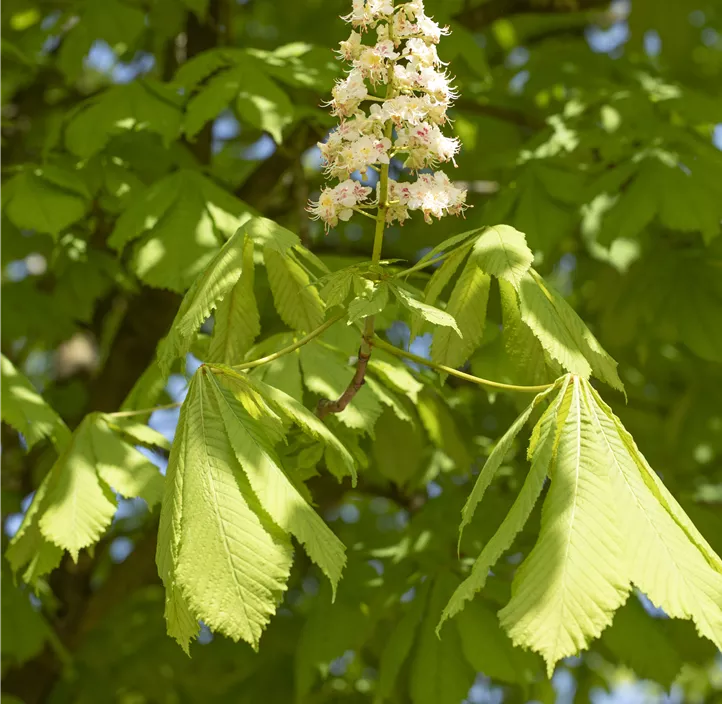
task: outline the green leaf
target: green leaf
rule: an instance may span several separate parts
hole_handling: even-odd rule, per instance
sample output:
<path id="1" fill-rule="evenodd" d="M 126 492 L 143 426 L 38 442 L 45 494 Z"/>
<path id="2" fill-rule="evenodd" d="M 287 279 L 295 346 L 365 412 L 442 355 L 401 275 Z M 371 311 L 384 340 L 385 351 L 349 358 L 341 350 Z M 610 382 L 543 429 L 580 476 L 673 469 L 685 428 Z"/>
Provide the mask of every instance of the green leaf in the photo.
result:
<path id="1" fill-rule="evenodd" d="M 147 425 L 136 420 L 137 417 L 129 417 L 115 416 L 111 414 L 107 414 L 102 416 L 108 426 L 114 431 L 118 433 L 126 439 L 140 445 L 151 447 L 159 447 L 166 450 L 170 449 L 171 444 L 165 436 Z"/>
<path id="2" fill-rule="evenodd" d="M 166 614 L 170 633 L 185 645 L 192 636 L 192 620 L 203 620 L 211 629 L 236 640 L 243 639 L 256 648 L 262 631 L 275 610 L 286 587 L 292 559 L 291 545 L 282 531 L 267 517 L 237 460 L 225 427 L 213 382 L 204 367 L 192 379 L 179 424 L 180 438 L 174 442 L 162 511 L 157 560 L 167 593 Z"/>
<path id="3" fill-rule="evenodd" d="M 46 539 L 39 530 L 38 519 L 43 513 L 47 504 L 48 490 L 55 476 L 51 471 L 44 478 L 36 490 L 31 503 L 18 530 L 11 540 L 5 555 L 15 575 L 24 567 L 23 581 L 34 586 L 39 578 L 56 568 L 60 563 L 63 553 L 62 549 Z"/>
<path id="4" fill-rule="evenodd" d="M 561 366 L 549 359 L 539 341 L 527 324 L 522 321 L 517 294 L 512 284 L 502 279 L 498 281 L 501 301 L 503 328 L 503 347 L 510 374 L 510 382 L 525 385 L 539 385 L 557 378 L 563 373 Z"/>
<path id="5" fill-rule="evenodd" d="M 181 98 L 172 86 L 145 78 L 125 84 L 109 87 L 85 102 L 74 114 L 65 131 L 65 143 L 69 150 L 78 157 L 85 159 L 104 149 L 112 137 L 120 134 L 146 130 L 160 135 L 167 146 L 179 135 L 181 120 Z"/>
<path id="6" fill-rule="evenodd" d="M 409 370 L 409 367 L 397 358 L 381 350 L 375 349 L 367 367 L 391 388 L 406 395 L 415 405 L 420 392 L 423 388 L 423 384 L 417 380 Z"/>
<path id="7" fill-rule="evenodd" d="M 355 274 L 354 268 L 347 268 L 333 273 L 327 277 L 324 277 L 324 284 L 320 293 L 328 308 L 339 305 L 343 305 L 350 294 Z"/>
<path id="8" fill-rule="evenodd" d="M 48 165 L 22 171 L 4 184 L 2 195 L 3 212 L 16 227 L 42 233 L 49 233 L 55 238 L 72 224 L 84 217 L 90 205 L 91 196 L 78 173 Z"/>
<path id="9" fill-rule="evenodd" d="M 424 292 L 424 302 L 429 305 L 434 305 L 438 297 L 454 275 L 459 266 L 467 254 L 467 247 L 460 247 L 452 252 L 433 273 L 426 286 Z M 423 318 L 418 315 L 413 315 L 411 322 L 410 340 L 414 339 L 421 333 L 423 326 Z"/>
<path id="10" fill-rule="evenodd" d="M 49 438 L 59 447 L 65 446 L 70 437 L 70 431 L 56 412 L 46 403 L 27 378 L 18 371 L 3 354 L 0 359 L 0 367 L 2 375 L 1 404 L 2 420 L 7 423 L 24 436 L 28 449 L 44 438 Z"/>
<path id="11" fill-rule="evenodd" d="M 164 612 L 168 635 L 174 638 L 185 652 L 189 656 L 189 643 L 198 636 L 200 628 L 196 618 L 192 614 L 187 600 L 183 594 L 176 570 L 179 562 L 180 543 L 183 530 L 184 496 L 183 485 L 187 459 L 192 449 L 188 447 L 190 406 L 186 402 L 181 408 L 180 416 L 171 450 L 166 476 L 166 486 L 162 501 L 156 552 L 156 565 L 165 590 L 165 607 Z"/>
<path id="12" fill-rule="evenodd" d="M 422 623 L 418 639 L 418 647 L 411 666 L 410 695 L 414 704 L 457 704 L 464 699 L 474 681 L 476 672 L 465 659 L 459 635 L 455 630 L 448 630 L 440 640 L 435 633 L 435 625 L 440 611 L 456 584 L 456 580 L 448 571 L 439 575 L 434 583 L 429 601 L 428 611 Z"/>
<path id="13" fill-rule="evenodd" d="M 469 471 L 473 459 L 464 440 L 462 431 L 442 397 L 427 388 L 418 397 L 417 409 L 423 425 L 433 444 L 439 449 L 445 453 L 455 466 L 457 471 L 464 473 Z"/>
<path id="14" fill-rule="evenodd" d="M 308 332 L 321 325 L 324 318 L 324 304 L 318 293 L 317 289 L 311 283 L 308 275 L 289 253 L 284 255 L 273 249 L 267 247 L 264 251 L 264 257 L 270 286 L 276 308 L 284 322 L 292 328 L 302 332 Z"/>
<path id="15" fill-rule="evenodd" d="M 451 315 L 437 308 L 416 299 L 407 291 L 393 285 L 392 290 L 401 303 L 413 313 L 421 315 L 426 321 L 434 325 L 438 325 L 452 328 L 461 338 L 462 334 L 457 323 Z"/>
<path id="16" fill-rule="evenodd" d="M 208 360 L 215 361 L 231 365 L 239 363 L 260 333 L 260 318 L 254 292 L 254 251 L 253 240 L 246 234 L 243 243 L 242 263 L 240 277 L 229 293 L 224 295 L 214 315 L 214 325 Z"/>
<path id="17" fill-rule="evenodd" d="M 122 496 L 126 498 L 139 497 L 145 500 L 150 508 L 161 500 L 163 492 L 163 478 L 158 469 L 143 455 L 129 444 L 120 441 L 106 420 L 107 416 L 100 416 L 90 428 L 90 438 L 98 476 Z M 146 426 L 142 426 L 153 432 L 153 438 L 159 435 Z M 160 436 L 160 442 L 167 443 L 164 437 Z M 147 431 L 140 431 L 147 437 Z"/>
<path id="18" fill-rule="evenodd" d="M 245 67 L 245 71 L 236 102 L 236 108 L 241 118 L 250 124 L 269 133 L 277 144 L 282 143 L 282 130 L 293 120 L 294 108 L 287 94 L 272 80 L 264 73 L 262 65 L 258 62 L 249 63 Z"/>
<path id="19" fill-rule="evenodd" d="M 376 283 L 364 278 L 355 276 L 354 281 L 360 283 L 357 287 L 357 297 L 352 300 L 348 307 L 348 318 L 347 322 L 349 325 L 358 320 L 370 316 L 374 316 L 382 312 L 387 305 L 389 288 L 388 284 L 384 282 Z"/>
<path id="20" fill-rule="evenodd" d="M 469 240 L 480 232 L 480 227 L 475 229 L 450 237 L 434 247 L 422 257 L 419 260 L 414 266 L 418 267 L 434 260 L 436 256 L 444 252 L 454 249 L 456 245 L 464 246 L 462 243 L 466 244 L 464 240 Z"/>
<path id="21" fill-rule="evenodd" d="M 533 269 L 522 278 L 518 291 L 521 317 L 526 323 L 550 356 L 561 364 L 563 368 L 586 379 L 593 373 L 597 377 L 614 388 L 623 392 L 624 388 L 616 370 L 617 364 L 604 350 L 576 313 L 556 291 L 547 285 Z"/>
<path id="22" fill-rule="evenodd" d="M 278 526 L 295 536 L 304 546 L 311 559 L 316 562 L 332 583 L 334 594 L 346 560 L 344 546 L 304 499 L 280 466 L 280 461 L 259 424 L 243 407 L 235 397 L 229 377 L 222 377 L 225 382 L 207 373 L 203 377 L 212 388 L 226 429 L 237 458 L 262 506 Z"/>
<path id="23" fill-rule="evenodd" d="M 184 292 L 214 257 L 225 239 L 229 238 L 252 217 L 250 209 L 244 204 L 198 171 L 183 169 L 158 181 L 142 194 L 122 213 L 108 242 L 111 247 L 121 251 L 128 243 L 138 240 L 134 245 L 131 267 L 138 277 L 149 285 Z"/>
<path id="24" fill-rule="evenodd" d="M 527 521 L 545 482 L 556 447 L 557 426 L 568 405 L 568 381 L 564 380 L 556 399 L 543 414 L 534 431 L 536 438 L 532 459 L 532 466 L 514 503 L 494 535 L 486 544 L 474 564 L 471 573 L 458 587 L 445 607 L 437 628 L 440 629 L 444 622 L 461 611 L 469 600 L 484 587 L 491 568 L 510 546 Z"/>
<path id="25" fill-rule="evenodd" d="M 356 469 L 354 459 L 344 446 L 320 419 L 294 398 L 283 391 L 269 384 L 248 376 L 247 381 L 264 399 L 274 410 L 286 417 L 294 423 L 305 433 L 316 440 L 323 442 L 345 469 L 347 474 L 351 476 L 354 487 L 357 480 Z"/>
<path id="26" fill-rule="evenodd" d="M 474 255 L 478 266 L 487 273 L 510 283 L 518 290 L 522 279 L 530 268 L 534 258 L 533 254 L 526 244 L 526 239 L 523 233 L 507 225 L 497 225 L 487 229 L 478 239 L 474 245 Z"/>
<path id="27" fill-rule="evenodd" d="M 376 467 L 381 475 L 391 481 L 398 486 L 403 486 L 409 482 L 421 471 L 423 461 L 427 453 L 424 445 L 425 439 L 417 424 L 402 420 L 390 410 L 386 410 L 381 418 L 375 430 L 376 435 L 372 449 Z"/>
<path id="28" fill-rule="evenodd" d="M 210 261 L 192 285 L 184 297 L 167 337 L 163 340 L 158 349 L 158 362 L 163 373 L 167 373 L 173 361 L 179 357 L 184 357 L 189 350 L 202 324 L 225 297 L 231 295 L 233 288 L 241 277 L 248 260 L 245 243 L 246 237 L 243 231 L 239 229 L 224 245 Z"/>
<path id="29" fill-rule="evenodd" d="M 94 545 L 110 524 L 117 508 L 115 500 L 108 484 L 99 477 L 96 471 L 96 458 L 92 435 L 96 418 L 92 415 L 86 417 L 74 433 L 70 442 L 51 469 L 51 477 L 48 488 L 46 508 L 39 520 L 40 531 L 45 538 L 61 548 L 68 551 L 77 563 L 79 550 Z"/>
<path id="30" fill-rule="evenodd" d="M 631 585 L 623 564 L 623 538 L 636 540 L 636 534 L 621 531 L 618 516 L 618 497 L 612 488 L 609 471 L 603 459 L 604 449 L 586 404 L 583 383 L 576 377 L 571 377 L 569 407 L 563 426 L 558 420 L 559 435 L 558 446 L 551 470 L 551 487 L 544 504 L 540 535 L 534 548 L 521 565 L 514 579 L 512 598 L 500 613 L 501 622 L 515 644 L 533 649 L 544 657 L 550 678 L 557 661 L 582 650 L 610 624 L 614 613 L 626 600 Z"/>
<path id="31" fill-rule="evenodd" d="M 629 537 L 624 543 L 623 562 L 632 582 L 671 617 L 692 619 L 700 634 L 710 639 L 718 648 L 722 648 L 722 568 L 719 557 L 715 554 L 678 505 L 669 501 L 671 497 L 650 468 L 629 434 L 591 386 L 585 383 L 584 392 L 592 424 L 598 436 L 602 451 L 600 459 L 608 466 L 617 507 L 618 520 L 622 534 Z"/>
<path id="32" fill-rule="evenodd" d="M 458 335 L 449 328 L 435 330 L 431 350 L 432 361 L 455 368 L 465 362 L 481 342 L 485 325 L 487 304 L 491 278 L 480 268 L 476 253 L 473 252 L 457 281 L 451 294 L 446 311 L 456 322 Z"/>

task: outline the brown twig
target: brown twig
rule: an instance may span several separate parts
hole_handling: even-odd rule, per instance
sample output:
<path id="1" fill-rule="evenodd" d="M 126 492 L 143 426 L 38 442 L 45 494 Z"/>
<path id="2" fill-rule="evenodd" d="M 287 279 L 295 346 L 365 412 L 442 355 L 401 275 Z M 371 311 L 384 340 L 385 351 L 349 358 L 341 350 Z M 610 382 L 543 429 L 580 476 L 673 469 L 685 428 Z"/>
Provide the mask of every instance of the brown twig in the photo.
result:
<path id="1" fill-rule="evenodd" d="M 354 375 L 348 386 L 340 396 L 335 400 L 321 399 L 317 405 L 316 414 L 320 419 L 331 413 L 339 413 L 344 410 L 365 383 L 365 376 L 368 363 L 371 356 L 371 342 L 364 339 L 358 353 L 358 359 Z"/>

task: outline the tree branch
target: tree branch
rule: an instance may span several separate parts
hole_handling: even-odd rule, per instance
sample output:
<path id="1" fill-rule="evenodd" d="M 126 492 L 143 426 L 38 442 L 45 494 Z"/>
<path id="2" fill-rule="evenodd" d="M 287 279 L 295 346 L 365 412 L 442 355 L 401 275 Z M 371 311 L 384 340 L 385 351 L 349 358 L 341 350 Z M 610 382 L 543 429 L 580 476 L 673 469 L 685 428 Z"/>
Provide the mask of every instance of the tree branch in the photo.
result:
<path id="1" fill-rule="evenodd" d="M 371 341 L 363 341 L 358 353 L 358 359 L 354 376 L 346 389 L 336 400 L 321 399 L 317 405 L 316 414 L 321 419 L 331 413 L 340 413 L 345 409 L 365 383 L 365 376 L 368 363 L 371 356 Z M 364 351 L 365 347 L 369 351 Z"/>

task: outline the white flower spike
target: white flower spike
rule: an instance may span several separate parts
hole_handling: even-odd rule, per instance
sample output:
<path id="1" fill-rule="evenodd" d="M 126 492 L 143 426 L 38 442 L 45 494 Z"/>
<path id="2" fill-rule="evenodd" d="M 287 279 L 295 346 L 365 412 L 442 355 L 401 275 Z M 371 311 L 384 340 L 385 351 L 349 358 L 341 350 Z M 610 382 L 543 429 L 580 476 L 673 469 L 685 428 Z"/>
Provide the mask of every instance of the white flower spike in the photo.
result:
<path id="1" fill-rule="evenodd" d="M 338 56 L 352 65 L 346 77 L 338 81 L 332 92 L 331 110 L 341 121 L 324 143 L 319 143 L 327 176 L 341 181 L 337 186 L 324 188 L 318 201 L 309 203 L 309 212 L 329 229 L 350 218 L 354 210 L 377 206 L 385 223 L 402 223 L 409 218 L 409 210 L 421 210 L 427 223 L 435 217 L 461 214 L 465 208 L 466 191 L 455 186 L 444 172 L 416 174 L 416 179 L 409 182 L 389 180 L 386 175 L 391 159 L 397 156 L 411 173 L 453 160 L 460 147 L 458 139 L 444 135 L 441 128 L 448 121 L 446 112 L 456 95 L 437 53 L 436 45 L 449 29 L 440 26 L 425 14 L 423 0 L 412 0 L 394 5 L 394 0 L 353 0 L 351 12 L 343 18 L 355 28 L 347 40 L 340 43 Z M 351 179 L 351 174 L 358 171 L 365 179 L 368 167 L 383 170 L 375 200 L 368 200 L 373 190 Z M 375 31 L 375 43 L 363 43 L 370 29 Z M 369 104 L 368 110 L 361 109 L 364 102 Z"/>

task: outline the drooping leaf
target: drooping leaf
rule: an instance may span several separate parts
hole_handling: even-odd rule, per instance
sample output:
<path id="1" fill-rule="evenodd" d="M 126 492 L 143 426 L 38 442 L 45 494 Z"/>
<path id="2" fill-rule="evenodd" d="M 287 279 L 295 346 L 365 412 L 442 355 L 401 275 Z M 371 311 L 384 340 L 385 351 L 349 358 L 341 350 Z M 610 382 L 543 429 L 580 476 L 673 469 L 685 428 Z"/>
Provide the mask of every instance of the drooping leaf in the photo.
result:
<path id="1" fill-rule="evenodd" d="M 169 479 L 163 503 L 158 553 L 158 566 L 166 588 L 166 613 L 170 632 L 183 644 L 193 636 L 192 621 L 202 620 L 212 629 L 236 640 L 243 639 L 256 648 L 263 629 L 275 611 L 288 579 L 292 556 L 290 543 L 281 529 L 274 525 L 261 506 L 232 448 L 208 371 L 203 368 L 192 379 L 179 427 L 181 443 L 174 443 L 169 469 Z"/>
<path id="2" fill-rule="evenodd" d="M 631 585 L 623 564 L 623 533 L 619 526 L 618 503 L 603 456 L 603 450 L 585 402 L 582 381 L 573 376 L 569 383 L 567 416 L 564 423 L 558 422 L 558 444 L 551 469 L 551 487 L 543 508 L 541 531 L 535 547 L 519 568 L 514 579 L 512 598 L 500 613 L 500 620 L 515 644 L 533 649 L 543 655 L 550 677 L 558 660 L 586 648 L 611 622 L 614 613 L 626 600 Z"/>

